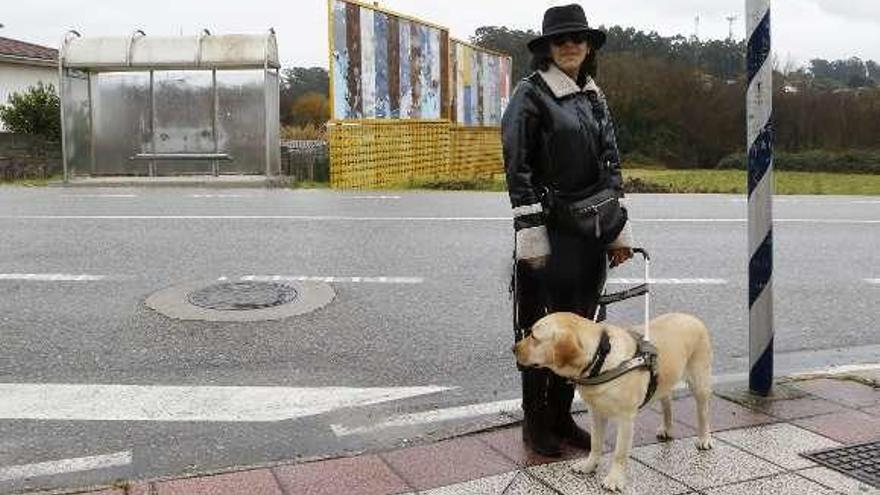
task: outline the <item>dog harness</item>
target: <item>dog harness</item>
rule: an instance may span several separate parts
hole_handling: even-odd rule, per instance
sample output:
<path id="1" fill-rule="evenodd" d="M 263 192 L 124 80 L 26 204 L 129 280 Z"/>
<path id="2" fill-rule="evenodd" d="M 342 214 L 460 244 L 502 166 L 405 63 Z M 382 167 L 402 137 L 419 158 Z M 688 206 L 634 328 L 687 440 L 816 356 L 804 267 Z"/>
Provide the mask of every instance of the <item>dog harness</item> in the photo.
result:
<path id="1" fill-rule="evenodd" d="M 603 329 L 597 350 L 591 362 L 587 364 L 579 377 L 569 379 L 569 382 L 584 386 L 592 386 L 606 383 L 634 370 L 645 369 L 649 371 L 650 377 L 645 398 L 640 408 L 645 406 L 651 399 L 656 391 L 657 383 L 657 372 L 656 368 L 657 350 L 655 346 L 634 332 L 630 331 L 630 335 L 636 340 L 637 348 L 634 356 L 613 369 L 600 372 L 611 349 L 609 336 L 607 331 Z"/>

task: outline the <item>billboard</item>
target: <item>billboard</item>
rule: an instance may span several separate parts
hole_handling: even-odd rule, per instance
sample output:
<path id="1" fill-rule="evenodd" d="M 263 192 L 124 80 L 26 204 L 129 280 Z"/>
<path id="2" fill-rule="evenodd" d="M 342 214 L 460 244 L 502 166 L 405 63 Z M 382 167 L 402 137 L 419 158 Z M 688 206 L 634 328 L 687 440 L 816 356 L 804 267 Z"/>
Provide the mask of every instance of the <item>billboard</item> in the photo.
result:
<path id="1" fill-rule="evenodd" d="M 503 112 L 509 99 L 511 80 L 511 57 L 474 46 L 458 40 L 452 40 L 450 49 L 452 70 L 451 75 L 451 119 L 460 125 L 473 126 L 499 126 Z"/>
<path id="2" fill-rule="evenodd" d="M 447 101 L 449 42 L 447 29 L 351 0 L 329 0 L 330 18 L 330 58 L 332 119 L 339 120 L 381 119 L 406 119 L 429 120 L 448 118 Z"/>

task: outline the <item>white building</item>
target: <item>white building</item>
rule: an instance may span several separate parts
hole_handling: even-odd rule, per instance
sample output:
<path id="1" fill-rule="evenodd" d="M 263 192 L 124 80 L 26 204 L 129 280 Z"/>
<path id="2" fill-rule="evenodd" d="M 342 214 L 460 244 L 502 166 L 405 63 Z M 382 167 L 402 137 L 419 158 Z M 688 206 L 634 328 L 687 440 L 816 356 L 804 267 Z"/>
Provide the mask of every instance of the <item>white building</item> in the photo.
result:
<path id="1" fill-rule="evenodd" d="M 0 37 L 0 104 L 6 104 L 9 96 L 13 93 L 26 91 L 29 86 L 34 86 L 39 82 L 46 84 L 52 84 L 58 91 L 58 79 L 57 50 L 50 48 L 7 38 Z M 3 125 L 0 121 L 0 131 L 4 130 Z"/>

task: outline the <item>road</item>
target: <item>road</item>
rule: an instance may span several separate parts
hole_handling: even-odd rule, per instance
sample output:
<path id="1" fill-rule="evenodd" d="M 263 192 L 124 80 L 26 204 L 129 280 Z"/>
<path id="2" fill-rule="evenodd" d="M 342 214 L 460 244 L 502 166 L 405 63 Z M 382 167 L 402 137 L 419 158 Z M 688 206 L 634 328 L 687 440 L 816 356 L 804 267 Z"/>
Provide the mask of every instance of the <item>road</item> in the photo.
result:
<path id="1" fill-rule="evenodd" d="M 0 383 L 8 396 L 0 401 L 0 494 L 36 488 L 61 488 L 342 454 L 440 438 L 505 418 L 474 413 L 514 408 L 520 385 L 509 350 L 512 339 L 508 285 L 512 237 L 509 205 L 505 194 L 452 192 L 355 192 L 264 190 L 140 189 L 31 189 L 3 187 L 0 191 Z M 877 302 L 880 291 L 880 201 L 866 197 L 785 197 L 774 203 L 776 358 L 779 373 L 878 361 Z M 686 311 L 700 316 L 712 331 L 718 380 L 741 377 L 748 369 L 746 205 L 743 197 L 726 195 L 632 195 L 631 210 L 636 237 L 652 254 L 653 312 Z M 337 292 L 332 303 L 314 312 L 280 321 L 243 323 L 182 322 L 170 319 L 143 305 L 146 297 L 161 289 L 185 282 L 252 277 L 321 277 Z M 608 317 L 617 323 L 640 321 L 641 299 L 613 306 Z M 642 264 L 634 263 L 612 272 L 612 288 L 642 276 Z M 280 416 L 263 415 L 271 406 Z"/>

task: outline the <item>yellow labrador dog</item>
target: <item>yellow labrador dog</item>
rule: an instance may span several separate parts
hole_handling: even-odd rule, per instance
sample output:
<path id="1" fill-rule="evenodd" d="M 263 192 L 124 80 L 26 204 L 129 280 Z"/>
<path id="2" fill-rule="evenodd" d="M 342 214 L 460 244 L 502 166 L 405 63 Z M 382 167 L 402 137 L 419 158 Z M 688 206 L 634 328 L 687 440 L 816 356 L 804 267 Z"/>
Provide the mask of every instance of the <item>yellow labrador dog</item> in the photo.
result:
<path id="1" fill-rule="evenodd" d="M 602 372 L 613 369 L 632 358 L 637 351 L 639 337 L 626 329 L 603 323 L 597 323 L 572 313 L 554 313 L 544 317 L 533 325 L 530 335 L 517 343 L 514 348 L 517 361 L 524 366 L 548 368 L 558 375 L 571 379 L 581 377 L 598 364 Z M 698 435 L 695 446 L 702 451 L 713 448 L 708 419 L 711 388 L 712 351 L 708 330 L 700 320 L 690 315 L 673 313 L 660 316 L 650 321 L 650 338 L 657 350 L 656 371 L 656 390 L 651 401 L 660 399 L 664 419 L 656 435 L 663 440 L 671 439 L 673 387 L 682 380 L 686 381 L 697 403 Z M 626 464 L 632 444 L 634 420 L 646 397 L 650 379 L 649 370 L 640 367 L 604 384 L 586 386 L 578 385 L 578 392 L 588 406 L 591 418 L 591 450 L 587 459 L 573 464 L 573 471 L 580 473 L 594 473 L 601 458 L 606 423 L 609 418 L 617 421 L 616 443 L 610 470 L 602 484 L 605 489 L 613 491 L 623 490 L 626 480 Z M 607 356 L 602 363 L 595 358 L 604 332 L 608 336 Z"/>

